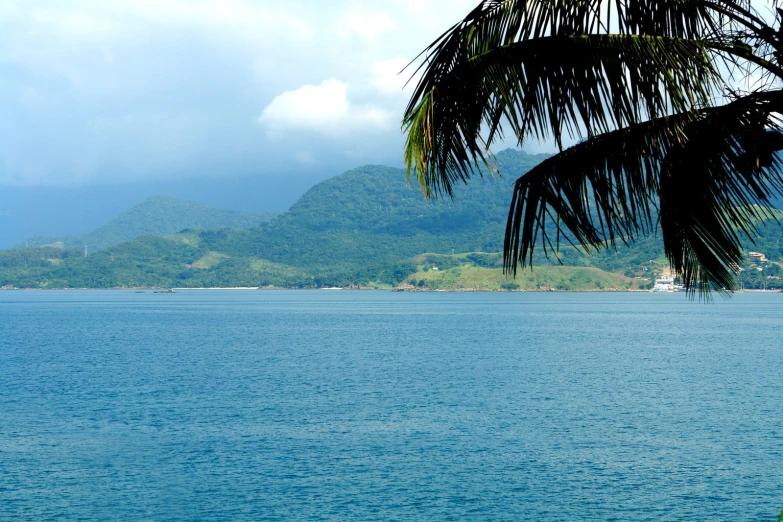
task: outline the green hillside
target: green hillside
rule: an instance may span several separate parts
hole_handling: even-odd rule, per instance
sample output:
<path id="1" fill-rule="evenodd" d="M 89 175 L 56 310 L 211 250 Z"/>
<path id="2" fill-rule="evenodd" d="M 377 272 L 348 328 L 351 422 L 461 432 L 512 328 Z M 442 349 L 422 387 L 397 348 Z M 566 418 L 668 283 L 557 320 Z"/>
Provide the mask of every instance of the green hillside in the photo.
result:
<path id="1" fill-rule="evenodd" d="M 454 200 L 425 201 L 418 190 L 406 187 L 404 171 L 390 167 L 372 166 L 361 167 L 320 183 L 307 192 L 292 208 L 258 229 L 245 232 L 218 232 L 202 234 L 202 239 L 213 245 L 213 249 L 234 256 L 255 256 L 281 263 L 312 267 L 353 267 L 384 261 L 400 261 L 422 252 L 433 251 L 439 252 L 494 251 L 502 249 L 503 234 L 513 181 L 544 158 L 510 150 L 498 155 L 505 175 L 502 179 L 478 178 L 456 191 Z"/>
<path id="2" fill-rule="evenodd" d="M 64 237 L 32 237 L 27 239 L 26 245 L 30 247 L 49 245 L 64 248 L 84 249 L 85 245 L 92 253 L 145 235 L 167 235 L 186 229 L 219 229 L 223 228 L 242 229 L 254 227 L 271 218 L 273 214 L 239 212 L 217 209 L 201 203 L 162 196 L 153 196 L 130 208 L 99 228 L 88 234 Z"/>
<path id="3" fill-rule="evenodd" d="M 503 179 L 473 179 L 468 187 L 459 187 L 453 200 L 425 201 L 417 190 L 407 187 L 403 170 L 378 166 L 361 167 L 316 185 L 286 212 L 252 229 L 193 230 L 167 235 L 146 235 L 85 257 L 81 251 L 53 248 L 0 251 L 0 286 L 29 287 L 206 287 L 251 286 L 307 287 L 359 285 L 387 288 L 402 283 L 424 289 L 546 289 L 575 290 L 642 289 L 650 287 L 653 278 L 667 265 L 659 237 L 640 238 L 629 247 L 587 255 L 569 247 L 562 250 L 560 260 L 544 257 L 540 250 L 534 261 L 539 270 L 520 272 L 514 281 L 502 275 L 502 243 L 513 181 L 544 158 L 510 150 L 499 154 Z M 758 224 L 762 237 L 748 249 L 765 253 L 769 260 L 763 264 L 748 262 L 742 277 L 745 287 L 775 287 L 783 254 L 780 225 L 773 221 Z"/>
<path id="4" fill-rule="evenodd" d="M 433 289 L 492 291 L 501 290 L 574 291 L 607 290 L 619 291 L 637 290 L 641 287 L 638 281 L 619 274 L 607 272 L 597 268 L 583 267 L 548 266 L 540 267 L 535 270 L 522 272 L 515 278 L 506 277 L 500 269 L 491 269 L 465 266 L 437 272 L 418 273 L 408 277 L 409 282 L 416 282 L 417 287 Z"/>

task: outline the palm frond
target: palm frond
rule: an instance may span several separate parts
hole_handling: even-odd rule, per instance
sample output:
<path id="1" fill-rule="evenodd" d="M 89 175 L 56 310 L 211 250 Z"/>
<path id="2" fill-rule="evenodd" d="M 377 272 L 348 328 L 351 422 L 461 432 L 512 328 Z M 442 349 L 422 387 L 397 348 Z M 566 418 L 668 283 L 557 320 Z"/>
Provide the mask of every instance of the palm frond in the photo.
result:
<path id="1" fill-rule="evenodd" d="M 509 214 L 505 246 L 505 267 L 512 271 L 530 263 L 537 244 L 550 245 L 572 238 L 585 249 L 614 247 L 620 241 L 632 241 L 637 235 L 650 233 L 658 223 L 663 236 L 665 252 L 673 268 L 682 276 L 689 292 L 732 289 L 734 285 L 734 271 L 743 258 L 742 237 L 752 238 L 757 220 L 774 216 L 767 208 L 771 194 L 783 194 L 783 164 L 774 152 L 783 148 L 783 135 L 778 121 L 769 114 L 781 104 L 771 96 L 760 94 L 743 98 L 726 105 L 656 119 L 592 138 L 544 161 L 516 182 Z"/>
<path id="2" fill-rule="evenodd" d="M 552 137 L 561 147 L 564 135 L 574 138 L 593 136 L 664 114 L 683 111 L 705 102 L 717 76 L 709 56 L 699 42 L 662 37 L 602 36 L 557 36 L 515 43 L 470 58 L 457 67 L 423 98 L 414 111 L 406 116 L 406 162 L 415 170 L 426 195 L 451 192 L 453 183 L 469 179 L 473 165 L 485 160 L 485 150 L 500 134 L 500 121 L 505 120 L 520 141 L 529 136 L 544 139 Z M 481 138 L 482 129 L 488 130 L 487 140 Z"/>
<path id="3" fill-rule="evenodd" d="M 414 172 L 425 196 L 452 194 L 453 184 L 466 181 L 482 166 L 494 167 L 489 147 L 509 128 L 520 145 L 529 138 L 553 139 L 561 152 L 516 182 L 506 235 L 505 261 L 507 270 L 530 263 L 537 244 L 556 252 L 562 238 L 588 249 L 610 247 L 661 227 L 669 263 L 684 277 L 689 291 L 732 288 L 735 267 L 742 259 L 741 238 L 752 237 L 756 220 L 771 216 L 764 206 L 772 193 L 783 190 L 783 167 L 773 151 L 783 149 L 783 135 L 776 114 L 783 113 L 783 91 L 739 93 L 729 90 L 719 74 L 752 76 L 768 89 L 783 76 L 783 31 L 773 30 L 747 0 L 484 0 L 461 22 L 450 29 L 424 51 L 423 73 L 403 119 L 408 180 Z M 713 108 L 718 87 L 724 88 L 735 101 Z M 564 151 L 565 137 L 586 140 Z M 776 24 L 783 23 L 783 11 L 777 10 Z"/>
<path id="4" fill-rule="evenodd" d="M 699 37 L 709 31 L 713 23 L 709 10 L 697 1 L 591 1 L 567 2 L 550 0 L 506 1 L 486 1 L 426 50 L 426 68 L 407 109 L 402 126 L 406 134 L 405 155 L 409 176 L 415 171 L 424 195 L 451 194 L 452 183 L 469 179 L 475 166 L 488 164 L 487 147 L 502 134 L 501 122 L 507 122 L 520 143 L 529 137 L 553 138 L 562 149 L 563 136 L 591 136 L 669 113 L 683 111 L 703 105 L 718 78 L 712 60 Z"/>

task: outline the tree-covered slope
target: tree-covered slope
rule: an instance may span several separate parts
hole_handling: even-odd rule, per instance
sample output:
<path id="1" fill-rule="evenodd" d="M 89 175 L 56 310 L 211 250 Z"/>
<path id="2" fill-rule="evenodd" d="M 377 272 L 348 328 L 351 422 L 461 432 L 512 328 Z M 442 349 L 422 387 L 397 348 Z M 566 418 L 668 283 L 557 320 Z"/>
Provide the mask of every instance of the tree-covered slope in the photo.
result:
<path id="1" fill-rule="evenodd" d="M 479 250 L 497 251 L 501 249 L 507 209 L 513 180 L 544 158 L 507 150 L 499 155 L 505 177 L 473 180 L 470 186 L 457 191 L 454 200 L 425 201 L 420 192 L 406 185 L 404 170 L 370 165 L 359 168 L 318 184 L 305 194 L 290 210 L 251 230 L 228 229 L 195 231 L 166 237 L 143 236 L 84 257 L 75 255 L 63 262 L 47 261 L 22 278 L 17 268 L 14 277 L 0 277 L 0 282 L 17 286 L 159 286 L 180 285 L 228 286 L 249 283 L 243 274 L 259 283 L 279 284 L 283 276 L 294 285 L 342 284 L 360 280 L 390 283 L 401 280 L 413 267 L 405 260 L 423 252 L 461 252 Z M 187 228 L 178 223 L 176 229 Z"/>
<path id="2" fill-rule="evenodd" d="M 239 212 L 217 209 L 201 203 L 163 196 L 153 196 L 130 208 L 99 228 L 87 234 L 67 237 L 31 237 L 26 242 L 26 246 L 33 247 L 47 245 L 54 245 L 67 248 L 87 249 L 93 252 L 146 235 L 167 235 L 186 229 L 219 229 L 223 228 L 242 229 L 254 227 L 271 218 L 272 214 Z"/>
<path id="3" fill-rule="evenodd" d="M 353 284 L 394 285 L 427 268 L 427 263 L 437 264 L 446 269 L 468 266 L 491 269 L 496 272 L 467 271 L 459 277 L 490 276 L 500 285 L 499 272 L 506 220 L 513 181 L 544 158 L 510 150 L 498 155 L 504 178 L 473 179 L 468 187 L 458 187 L 453 200 L 426 201 L 417 190 L 406 187 L 404 170 L 376 166 L 361 167 L 314 186 L 288 211 L 253 229 L 192 230 L 165 236 L 145 236 L 103 250 L 87 257 L 71 250 L 29 249 L 25 251 L 0 251 L 0 284 L 21 287 L 202 286 L 341 286 Z M 587 255 L 564 245 L 559 258 L 545 258 L 540 248 L 535 258 L 535 266 L 563 265 L 598 268 L 634 280 L 634 288 L 649 285 L 653 276 L 667 266 L 659 236 L 639 239 L 628 247 Z M 748 243 L 748 249 L 762 251 L 775 263 L 783 256 L 780 225 L 773 221 L 758 224 L 762 235 L 755 244 Z M 571 286 L 584 286 L 581 277 L 563 271 Z M 490 255 L 458 255 L 478 252 L 495 253 Z"/>
<path id="4" fill-rule="evenodd" d="M 312 267 L 358 265 L 383 261 L 405 259 L 422 252 L 436 251 L 440 252 L 495 251 L 502 249 L 503 236 L 513 181 L 545 157 L 509 150 L 497 155 L 504 174 L 503 178 L 473 179 L 468 186 L 457 189 L 453 200 L 425 200 L 420 192 L 407 186 L 404 170 L 380 166 L 364 166 L 320 183 L 307 192 L 291 209 L 255 230 L 244 232 L 204 232 L 201 237 L 217 250 L 234 255 L 251 255 L 282 263 Z"/>

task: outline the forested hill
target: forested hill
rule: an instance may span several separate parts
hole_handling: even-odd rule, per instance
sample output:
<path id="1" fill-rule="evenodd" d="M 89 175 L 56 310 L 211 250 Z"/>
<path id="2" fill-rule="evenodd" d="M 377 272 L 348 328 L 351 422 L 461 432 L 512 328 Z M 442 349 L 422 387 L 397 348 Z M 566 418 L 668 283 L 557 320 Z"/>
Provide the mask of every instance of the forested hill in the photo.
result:
<path id="1" fill-rule="evenodd" d="M 192 230 L 164 236 L 146 235 L 85 257 L 79 250 L 53 248 L 0 251 L 0 286 L 27 287 L 141 287 L 300 286 L 393 285 L 414 280 L 418 286 L 457 285 L 470 278 L 472 286 L 491 278 L 496 288 L 506 283 L 499 271 L 507 213 L 514 181 L 545 158 L 510 150 L 497 154 L 503 178 L 475 178 L 466 186 L 456 187 L 454 199 L 425 200 L 416 186 L 407 187 L 403 170 L 379 166 L 364 166 L 323 182 L 312 188 L 288 211 L 253 229 Z M 552 278 L 530 284 L 534 288 L 586 289 L 612 281 L 610 288 L 638 288 L 650 285 L 651 277 L 666 265 L 659 236 L 640 239 L 630 247 L 588 256 L 566 247 L 561 254 L 563 264 L 573 267 L 591 267 L 589 273 L 547 271 Z M 773 222 L 760 225 L 763 237 L 748 249 L 763 251 L 774 265 L 762 267 L 764 272 L 748 272 L 761 282 L 769 274 L 776 274 L 783 251 L 781 227 Z M 546 259 L 537 254 L 536 266 L 558 265 L 556 258 Z M 441 267 L 439 279 L 422 274 L 434 266 Z M 613 273 L 613 279 L 596 275 L 596 269 Z"/>
<path id="2" fill-rule="evenodd" d="M 425 200 L 416 186 L 406 186 L 404 170 L 381 166 L 364 166 L 320 183 L 307 192 L 293 207 L 256 230 L 234 233 L 228 231 L 202 234 L 203 238 L 222 252 L 232 255 L 258 257 L 281 263 L 312 267 L 356 265 L 405 259 L 423 252 L 497 251 L 501 248 L 513 182 L 545 157 L 509 150 L 498 155 L 504 174 L 503 178 L 476 177 L 466 186 L 458 186 L 453 199 Z"/>
<path id="3" fill-rule="evenodd" d="M 63 248 L 73 248 L 82 249 L 86 246 L 92 253 L 144 235 L 165 235 L 175 233 L 185 229 L 218 229 L 222 228 L 243 229 L 254 227 L 271 218 L 274 214 L 238 212 L 218 209 L 202 203 L 163 196 L 152 196 L 122 213 L 104 225 L 87 234 L 64 237 L 32 237 L 27 239 L 26 246 L 33 247 L 51 245 Z"/>
<path id="4" fill-rule="evenodd" d="M 195 230 L 185 233 L 147 235 L 91 254 L 88 258 L 74 249 L 32 249 L 0 252 L 0 286 L 34 287 L 181 286 L 250 286 L 268 283 L 279 285 L 337 284 L 377 280 L 392 283 L 412 269 L 410 259 L 417 254 L 485 251 L 496 252 L 502 248 L 504 229 L 513 182 L 545 157 L 509 150 L 497 155 L 503 174 L 503 178 L 477 177 L 466 186 L 457 187 L 454 199 L 425 200 L 416 186 L 406 186 L 404 170 L 380 166 L 364 166 L 320 183 L 308 191 L 289 210 L 251 230 Z M 185 227 L 178 223 L 177 230 Z"/>

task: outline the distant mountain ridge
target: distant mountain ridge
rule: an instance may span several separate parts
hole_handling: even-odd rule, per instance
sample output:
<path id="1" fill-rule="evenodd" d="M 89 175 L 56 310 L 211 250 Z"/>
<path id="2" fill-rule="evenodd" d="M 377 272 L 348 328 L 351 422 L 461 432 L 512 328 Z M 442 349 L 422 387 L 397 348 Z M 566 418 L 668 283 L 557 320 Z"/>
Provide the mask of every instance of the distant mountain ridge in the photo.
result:
<path id="1" fill-rule="evenodd" d="M 502 250 L 508 207 L 516 179 L 544 159 L 547 155 L 531 155 L 517 150 L 507 150 L 496 154 L 504 177 L 477 176 L 466 185 L 455 186 L 454 198 L 425 200 L 416 186 L 406 187 L 404 170 L 380 165 L 362 166 L 321 182 L 309 190 L 288 210 L 257 229 L 247 231 L 205 232 L 200 235 L 200 244 L 210 244 L 212 249 L 234 257 L 255 257 L 282 264 L 317 269 L 327 266 L 333 269 L 359 270 L 363 267 L 388 262 L 397 262 L 425 252 L 461 252 Z"/>
<path id="2" fill-rule="evenodd" d="M 588 255 L 564 244 L 559 258 L 545 258 L 541 247 L 536 251 L 534 266 L 544 268 L 535 279 L 524 272 L 513 282 L 501 274 L 504 233 L 514 181 L 548 156 L 509 150 L 496 154 L 503 178 L 475 178 L 466 186 L 456 186 L 454 199 L 425 201 L 418 189 L 405 186 L 405 170 L 373 165 L 357 168 L 313 186 L 287 211 L 249 230 L 200 226 L 200 230 L 179 224 L 170 235 L 146 235 L 86 256 L 78 249 L 33 248 L 0 252 L 0 286 L 24 288 L 197 287 L 305 287 L 356 286 L 389 287 L 403 283 L 419 289 L 471 288 L 636 289 L 650 286 L 654 275 L 667 266 L 660 236 L 639 238 L 630 246 Z M 783 257 L 783 230 L 774 220 L 759 224 L 761 235 L 751 249 L 764 253 L 773 264 L 748 268 L 743 277 L 744 286 L 764 284 L 767 275 L 777 277 Z"/>
<path id="3" fill-rule="evenodd" d="M 29 247 L 52 246 L 63 248 L 86 248 L 92 253 L 146 235 L 167 235 L 187 229 L 220 229 L 224 228 L 241 229 L 253 228 L 270 219 L 275 214 L 240 212 L 218 209 L 202 203 L 165 196 L 156 195 L 148 198 L 120 214 L 102 226 L 87 234 L 62 237 L 48 236 L 39 236 L 28 238 L 25 243 L 17 247 Z"/>

